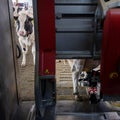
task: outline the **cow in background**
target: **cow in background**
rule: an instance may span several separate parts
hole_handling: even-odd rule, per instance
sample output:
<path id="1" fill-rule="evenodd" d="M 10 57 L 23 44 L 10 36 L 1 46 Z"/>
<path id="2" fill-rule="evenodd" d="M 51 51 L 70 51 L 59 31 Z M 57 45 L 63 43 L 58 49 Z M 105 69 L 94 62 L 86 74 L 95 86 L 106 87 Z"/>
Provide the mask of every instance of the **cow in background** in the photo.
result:
<path id="1" fill-rule="evenodd" d="M 34 30 L 33 15 L 33 13 L 29 11 L 23 10 L 18 13 L 18 17 L 19 18 L 15 19 L 17 24 L 17 33 L 19 42 L 21 47 L 22 53 L 22 61 L 21 66 L 26 66 L 26 55 L 28 51 L 28 47 L 31 46 L 32 46 L 32 51 L 31 49 L 33 57 L 33 62 L 35 65 L 35 45 Z M 30 13 L 32 14 L 29 14 Z"/>

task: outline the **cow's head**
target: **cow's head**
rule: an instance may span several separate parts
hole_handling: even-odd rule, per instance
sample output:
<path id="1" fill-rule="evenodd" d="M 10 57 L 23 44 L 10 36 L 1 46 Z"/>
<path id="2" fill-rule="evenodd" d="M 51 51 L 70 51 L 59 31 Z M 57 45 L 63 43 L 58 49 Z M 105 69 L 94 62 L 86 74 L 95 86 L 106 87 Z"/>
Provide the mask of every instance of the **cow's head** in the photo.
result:
<path id="1" fill-rule="evenodd" d="M 19 31 L 17 31 L 19 35 L 25 37 L 32 33 L 33 31 L 33 21 L 32 23 L 33 19 L 34 18 L 29 17 L 26 13 L 27 12 L 24 11 L 20 12 L 17 20 L 17 24 L 18 28 L 17 26 L 18 30 Z"/>

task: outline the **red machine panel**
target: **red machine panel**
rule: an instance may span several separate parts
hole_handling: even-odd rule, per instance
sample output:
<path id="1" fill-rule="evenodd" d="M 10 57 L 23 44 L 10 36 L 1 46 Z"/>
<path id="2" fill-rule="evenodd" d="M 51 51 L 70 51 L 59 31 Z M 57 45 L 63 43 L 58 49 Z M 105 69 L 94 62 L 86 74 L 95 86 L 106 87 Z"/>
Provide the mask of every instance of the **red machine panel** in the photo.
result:
<path id="1" fill-rule="evenodd" d="M 108 12 L 104 22 L 103 38 L 102 43 L 102 47 L 101 70 L 101 85 L 103 94 L 112 95 L 120 95 L 120 9 L 119 9 L 115 8 L 117 9 L 110 9 Z"/>
<path id="2" fill-rule="evenodd" d="M 56 55 L 55 53 L 56 51 L 55 46 L 56 46 L 55 41 L 55 17 L 54 13 L 55 15 L 54 8 L 54 0 L 38 0 L 37 4 L 38 6 L 38 25 L 39 37 L 38 35 L 39 39 L 39 73 L 41 76 L 48 75 L 55 75 L 55 58 L 56 60 L 55 56 Z"/>

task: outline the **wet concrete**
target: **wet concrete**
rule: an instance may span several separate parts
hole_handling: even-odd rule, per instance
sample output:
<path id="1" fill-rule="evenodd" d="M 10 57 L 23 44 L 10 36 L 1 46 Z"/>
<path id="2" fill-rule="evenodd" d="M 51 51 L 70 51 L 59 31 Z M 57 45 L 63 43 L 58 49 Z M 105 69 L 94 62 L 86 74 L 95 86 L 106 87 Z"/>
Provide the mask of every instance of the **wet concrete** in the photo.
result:
<path id="1" fill-rule="evenodd" d="M 113 110 L 110 106 L 109 107 L 107 103 L 106 105 L 106 102 L 101 101 L 100 103 L 96 104 L 91 104 L 88 102 L 80 102 L 68 100 L 67 101 L 65 100 L 61 100 L 63 101 L 58 101 L 56 107 L 56 115 L 55 120 L 63 120 L 67 119 L 72 120 L 120 120 L 120 116 L 118 115 L 118 111 Z"/>
<path id="2" fill-rule="evenodd" d="M 21 66 L 22 56 L 19 58 L 17 62 L 18 62 L 18 81 L 17 81 L 19 92 L 18 90 L 19 94 L 19 99 L 23 101 L 29 101 L 34 100 L 34 76 L 35 78 L 34 74 L 35 76 L 34 71 L 35 69 L 33 63 L 32 55 L 31 51 L 31 47 L 29 47 L 28 54 L 26 55 L 27 61 L 26 59 L 27 63 L 26 61 L 26 66 L 23 67 Z"/>
<path id="3" fill-rule="evenodd" d="M 97 104 L 91 104 L 87 101 L 83 102 L 68 100 L 60 100 L 62 101 L 58 101 L 56 107 L 56 113 L 60 113 L 58 114 L 66 112 L 69 113 L 73 112 L 78 113 L 94 113 L 105 112 L 109 112 L 114 111 L 108 107 L 105 102 L 101 102 Z"/>
<path id="4" fill-rule="evenodd" d="M 31 108 L 34 103 L 34 101 L 23 101 L 25 102 L 20 102 L 19 106 L 16 112 L 16 114 L 13 120 L 27 120 L 29 112 Z"/>
<path id="5" fill-rule="evenodd" d="M 54 106 L 50 106 L 46 107 L 44 115 L 44 117 L 37 120 L 66 120 L 64 119 L 71 120 L 120 120 L 115 118 L 119 118 L 118 113 L 118 111 L 113 110 L 105 103 L 107 102 L 101 102 L 98 104 L 91 104 L 88 102 L 79 102 L 71 100 L 60 100 L 56 102 L 56 107 Z M 27 101 L 25 102 L 21 102 L 20 106 L 19 106 L 16 116 L 17 117 L 13 120 L 29 120 L 28 117 L 29 112 L 31 108 L 34 103 L 34 101 Z M 105 119 L 105 116 L 111 116 L 111 119 Z M 112 119 L 112 116 L 114 116 L 114 119 Z M 34 113 L 33 115 L 35 115 Z"/>

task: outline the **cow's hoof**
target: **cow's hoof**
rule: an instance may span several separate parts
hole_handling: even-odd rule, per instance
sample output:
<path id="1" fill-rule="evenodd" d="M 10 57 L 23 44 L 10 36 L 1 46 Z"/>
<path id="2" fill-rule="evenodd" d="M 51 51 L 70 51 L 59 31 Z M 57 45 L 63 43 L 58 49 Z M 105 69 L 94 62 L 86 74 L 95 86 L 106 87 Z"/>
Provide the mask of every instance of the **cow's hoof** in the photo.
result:
<path id="1" fill-rule="evenodd" d="M 23 63 L 22 62 L 21 67 L 25 67 L 27 65 Z"/>
<path id="2" fill-rule="evenodd" d="M 77 95 L 75 95 L 75 101 L 79 101 L 79 96 Z"/>
<path id="3" fill-rule="evenodd" d="M 79 93 L 78 92 L 74 92 L 73 95 L 79 95 Z"/>

